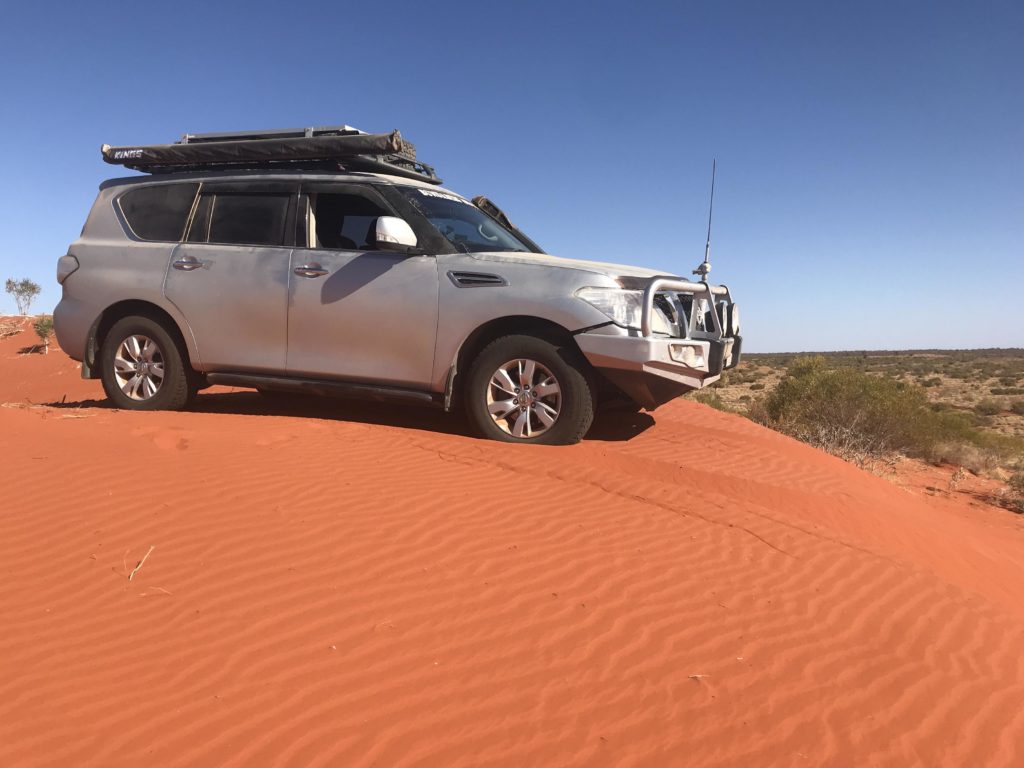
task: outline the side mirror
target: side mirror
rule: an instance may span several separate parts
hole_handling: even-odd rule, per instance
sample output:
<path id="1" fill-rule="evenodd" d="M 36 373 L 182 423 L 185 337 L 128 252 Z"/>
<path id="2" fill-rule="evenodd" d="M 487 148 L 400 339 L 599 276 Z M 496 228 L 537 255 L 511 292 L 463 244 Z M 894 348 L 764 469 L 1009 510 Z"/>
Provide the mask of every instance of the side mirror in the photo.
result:
<path id="1" fill-rule="evenodd" d="M 390 216 L 382 216 L 377 218 L 375 225 L 375 241 L 378 246 L 385 248 L 393 248 L 397 250 L 411 250 L 417 246 L 417 237 L 407 222 L 401 218 Z"/>

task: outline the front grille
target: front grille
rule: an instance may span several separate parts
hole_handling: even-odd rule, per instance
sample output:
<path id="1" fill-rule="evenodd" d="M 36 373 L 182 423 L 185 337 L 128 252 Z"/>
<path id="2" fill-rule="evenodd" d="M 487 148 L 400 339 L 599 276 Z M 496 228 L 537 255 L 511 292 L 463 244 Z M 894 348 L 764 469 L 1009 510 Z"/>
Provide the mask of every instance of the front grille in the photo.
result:
<path id="1" fill-rule="evenodd" d="M 687 330 L 692 303 L 692 297 L 686 294 L 681 294 L 673 292 L 661 292 L 654 295 L 654 308 L 661 313 L 671 328 L 671 336 L 678 338 L 683 338 L 687 336 Z"/>
<path id="2" fill-rule="evenodd" d="M 670 323 L 678 323 L 678 317 L 668 298 L 665 294 L 660 293 L 655 295 L 654 300 L 655 307 L 661 310 L 669 320 Z"/>

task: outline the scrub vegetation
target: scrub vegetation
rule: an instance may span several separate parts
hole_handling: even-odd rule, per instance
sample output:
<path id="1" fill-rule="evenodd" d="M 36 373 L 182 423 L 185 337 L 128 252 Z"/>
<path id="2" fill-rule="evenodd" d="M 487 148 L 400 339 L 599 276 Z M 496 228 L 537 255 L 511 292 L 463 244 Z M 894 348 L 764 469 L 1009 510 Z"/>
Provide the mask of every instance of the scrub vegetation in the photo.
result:
<path id="1" fill-rule="evenodd" d="M 1024 471 L 1017 471 L 1008 479 L 1008 485 L 1012 494 L 1012 502 L 1013 506 L 1017 512 L 1024 513 Z"/>
<path id="2" fill-rule="evenodd" d="M 40 315 L 33 323 L 33 328 L 42 343 L 43 353 L 48 353 L 50 341 L 53 334 L 53 318 L 49 315 Z"/>
<path id="3" fill-rule="evenodd" d="M 690 396 L 713 407 L 738 413 L 863 466 L 903 455 L 939 464 L 951 464 L 1008 481 L 1013 507 L 1024 509 L 1024 399 L 1015 393 L 1024 390 L 1024 350 L 984 350 L 976 351 L 874 352 L 847 352 L 812 355 L 779 354 L 745 355 L 742 364 L 712 388 Z"/>

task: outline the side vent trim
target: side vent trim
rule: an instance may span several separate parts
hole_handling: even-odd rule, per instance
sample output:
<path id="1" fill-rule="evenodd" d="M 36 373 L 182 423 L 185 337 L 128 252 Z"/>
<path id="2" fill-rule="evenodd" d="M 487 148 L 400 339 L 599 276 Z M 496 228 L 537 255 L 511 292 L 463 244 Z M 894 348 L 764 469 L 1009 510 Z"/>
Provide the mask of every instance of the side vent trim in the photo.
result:
<path id="1" fill-rule="evenodd" d="M 447 275 L 454 285 L 461 288 L 484 287 L 498 287 L 507 286 L 508 282 L 503 277 L 493 274 L 464 271 L 448 271 Z"/>

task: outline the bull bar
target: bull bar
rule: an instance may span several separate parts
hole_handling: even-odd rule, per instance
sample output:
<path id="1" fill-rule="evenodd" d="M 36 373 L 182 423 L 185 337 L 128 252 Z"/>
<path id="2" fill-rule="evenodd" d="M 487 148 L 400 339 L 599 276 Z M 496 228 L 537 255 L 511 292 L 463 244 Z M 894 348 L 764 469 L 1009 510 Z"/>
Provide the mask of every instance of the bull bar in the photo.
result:
<path id="1" fill-rule="evenodd" d="M 695 299 L 700 294 L 706 294 L 708 299 L 715 328 L 713 338 L 720 339 L 725 335 L 725 330 L 715 304 L 715 296 L 724 296 L 730 306 L 733 302 L 729 290 L 725 285 L 717 286 L 702 282 L 695 282 L 666 277 L 658 277 L 652 279 L 644 290 L 641 320 L 641 333 L 644 338 L 652 337 L 652 319 L 655 295 L 663 291 L 673 291 L 693 294 Z M 696 312 L 692 312 L 685 334 L 688 338 L 695 322 Z"/>

